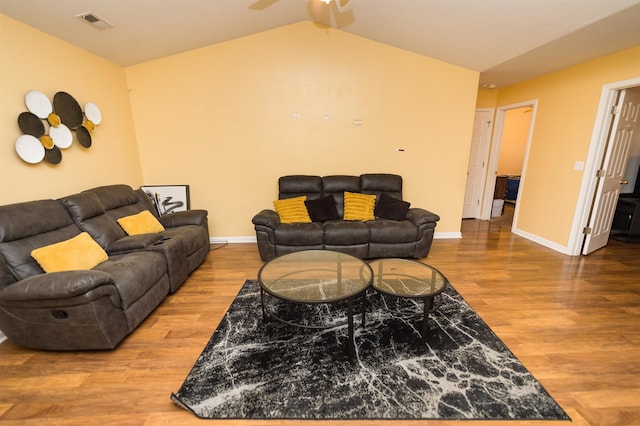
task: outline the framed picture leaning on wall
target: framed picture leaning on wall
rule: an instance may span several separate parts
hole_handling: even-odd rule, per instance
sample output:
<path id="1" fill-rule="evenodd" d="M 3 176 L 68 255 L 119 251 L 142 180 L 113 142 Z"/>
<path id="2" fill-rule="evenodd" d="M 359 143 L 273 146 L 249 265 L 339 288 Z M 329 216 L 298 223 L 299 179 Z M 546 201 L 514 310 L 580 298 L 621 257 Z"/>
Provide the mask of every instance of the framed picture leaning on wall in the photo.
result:
<path id="1" fill-rule="evenodd" d="M 147 185 L 140 188 L 147 194 L 154 204 L 158 213 L 160 216 L 179 211 L 185 211 L 190 209 L 190 202 L 189 185 Z"/>

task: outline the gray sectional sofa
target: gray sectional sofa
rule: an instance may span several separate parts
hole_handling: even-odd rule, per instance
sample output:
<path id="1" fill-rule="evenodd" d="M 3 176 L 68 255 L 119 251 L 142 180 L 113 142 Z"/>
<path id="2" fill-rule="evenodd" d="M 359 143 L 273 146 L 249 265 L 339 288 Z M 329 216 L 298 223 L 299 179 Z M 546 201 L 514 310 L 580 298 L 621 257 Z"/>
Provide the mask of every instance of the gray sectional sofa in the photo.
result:
<path id="1" fill-rule="evenodd" d="M 279 214 L 274 209 L 264 209 L 251 219 L 255 229 L 261 260 L 267 261 L 284 254 L 308 249 L 324 249 L 344 252 L 363 259 L 391 257 L 410 258 L 423 258 L 428 255 L 439 216 L 421 208 L 410 207 L 406 201 L 402 201 L 402 177 L 394 174 L 364 174 L 359 176 L 337 175 L 324 177 L 303 175 L 282 176 L 279 180 L 279 200 L 302 196 L 306 197 L 311 216 L 315 216 L 310 223 L 281 223 Z M 376 219 L 363 221 L 343 219 L 345 192 L 376 195 Z M 322 208 L 314 214 L 313 209 L 321 202 L 334 203 L 337 214 L 327 214 Z M 310 200 L 316 200 L 312 208 Z"/>
<path id="2" fill-rule="evenodd" d="M 158 217 L 152 203 L 143 192 L 124 185 L 112 185 L 92 189 L 55 200 L 40 200 L 0 206 L 0 328 L 11 341 L 21 346 L 46 350 L 89 350 L 114 348 L 146 318 L 170 293 L 175 291 L 204 260 L 209 250 L 209 236 L 207 212 L 203 210 L 191 210 Z M 42 266 L 32 257 L 33 250 L 68 241 L 86 231 L 100 247 L 108 258 L 90 269 L 68 270 L 45 273 Z M 146 210 L 150 211 L 164 227 L 164 231 L 137 235 L 127 235 L 116 220 Z"/>

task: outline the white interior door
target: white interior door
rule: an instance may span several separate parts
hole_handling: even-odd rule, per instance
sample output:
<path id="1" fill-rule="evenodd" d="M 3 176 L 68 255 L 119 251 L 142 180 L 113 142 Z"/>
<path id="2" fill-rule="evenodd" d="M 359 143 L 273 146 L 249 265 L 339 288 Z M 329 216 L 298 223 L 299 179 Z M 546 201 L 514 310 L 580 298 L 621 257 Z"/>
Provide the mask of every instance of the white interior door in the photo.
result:
<path id="1" fill-rule="evenodd" d="M 602 167 L 599 173 L 597 187 L 587 229 L 583 254 L 588 254 L 603 247 L 607 244 L 621 186 L 624 184 L 624 175 L 627 163 L 629 149 L 634 132 L 637 130 L 640 119 L 640 93 L 627 90 L 622 90 L 615 109 L 615 117 L 613 121 L 610 135 L 608 140 Z"/>
<path id="2" fill-rule="evenodd" d="M 482 205 L 482 198 L 485 181 L 491 137 L 493 110 L 477 109 L 475 115 L 468 168 L 462 218 L 479 218 L 481 213 Z"/>

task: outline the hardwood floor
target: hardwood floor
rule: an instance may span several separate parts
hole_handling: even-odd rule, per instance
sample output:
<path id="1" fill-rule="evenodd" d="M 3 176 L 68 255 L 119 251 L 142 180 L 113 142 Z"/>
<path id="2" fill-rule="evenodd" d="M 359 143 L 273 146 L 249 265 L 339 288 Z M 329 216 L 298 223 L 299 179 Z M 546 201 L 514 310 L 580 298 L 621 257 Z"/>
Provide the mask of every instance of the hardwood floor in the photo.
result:
<path id="1" fill-rule="evenodd" d="M 574 422 L 499 422 L 500 426 L 508 424 L 528 424 L 599 425 L 640 424 L 640 245 L 611 241 L 608 246 L 587 257 L 564 256 L 510 233 L 507 227 L 487 221 L 465 220 L 462 227 L 463 240 L 435 240 L 426 263 L 436 266 L 568 413 Z M 203 422 L 171 402 L 168 396 L 178 389 L 245 279 L 255 279 L 261 263 L 255 244 L 232 244 L 211 252 L 206 261 L 175 294 L 169 296 L 140 327 L 113 351 L 62 353 L 39 352 L 18 347 L 9 342 L 0 345 L 0 424 L 117 424 L 121 425 L 194 424 Z M 328 422 L 304 421 L 304 425 L 436 425 L 450 422 L 421 421 L 387 422 L 378 421 Z M 297 421 L 238 421 L 208 421 L 212 424 L 257 425 L 298 425 Z M 454 424 L 484 425 L 491 422 L 458 422 Z"/>

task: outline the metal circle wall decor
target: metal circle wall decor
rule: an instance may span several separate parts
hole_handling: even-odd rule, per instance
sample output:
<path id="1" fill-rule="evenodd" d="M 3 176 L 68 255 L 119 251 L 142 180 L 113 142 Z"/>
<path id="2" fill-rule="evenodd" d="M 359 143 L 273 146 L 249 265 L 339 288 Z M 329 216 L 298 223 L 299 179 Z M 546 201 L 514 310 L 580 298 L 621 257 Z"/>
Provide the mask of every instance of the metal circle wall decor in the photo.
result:
<path id="1" fill-rule="evenodd" d="M 73 136 L 70 129 L 63 124 L 58 125 L 60 126 L 51 126 L 49 129 L 49 134 L 53 140 L 56 146 L 62 149 L 66 149 L 70 147 L 73 140 Z"/>
<path id="2" fill-rule="evenodd" d="M 72 131 L 75 131 L 75 138 L 79 145 L 88 148 L 92 146 L 92 138 L 91 134 L 102 120 L 102 114 L 96 103 L 86 102 L 84 112 L 74 97 L 65 92 L 57 92 L 53 98 L 53 102 L 42 92 L 34 90 L 28 92 L 25 96 L 25 104 L 28 110 L 19 114 L 18 119 L 18 125 L 23 134 L 16 141 L 15 148 L 18 155 L 22 160 L 30 164 L 36 164 L 43 161 L 53 164 L 59 164 L 62 159 L 62 150 L 71 147 L 74 138 Z"/>
<path id="3" fill-rule="evenodd" d="M 54 110 L 64 124 L 71 129 L 76 129 L 83 123 L 83 112 L 79 104 L 72 96 L 65 92 L 58 92 L 54 95 L 53 102 L 53 106 Z"/>
<path id="4" fill-rule="evenodd" d="M 37 138 L 42 137 L 45 133 L 45 128 L 44 124 L 38 116 L 30 112 L 22 112 L 18 117 L 18 123 L 21 130 L 24 134 L 33 136 Z"/>
<path id="5" fill-rule="evenodd" d="M 78 141 L 83 147 L 87 148 L 91 147 L 92 141 L 91 135 L 90 134 L 86 127 L 82 126 L 80 126 L 76 128 L 76 137 Z"/>
<path id="6" fill-rule="evenodd" d="M 29 111 L 37 116 L 42 119 L 46 119 L 53 111 L 51 102 L 45 94 L 39 91 L 29 91 L 25 96 L 25 103 Z"/>
<path id="7" fill-rule="evenodd" d="M 45 152 L 45 160 L 51 164 L 58 164 L 61 162 L 62 154 L 60 150 L 57 146 L 54 146 L 50 149 L 46 149 Z"/>
<path id="8" fill-rule="evenodd" d="M 22 160 L 31 164 L 36 164 L 42 161 L 45 156 L 45 149 L 38 139 L 31 135 L 22 135 L 16 140 L 15 147 L 16 151 Z"/>

